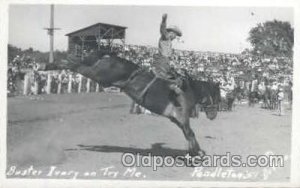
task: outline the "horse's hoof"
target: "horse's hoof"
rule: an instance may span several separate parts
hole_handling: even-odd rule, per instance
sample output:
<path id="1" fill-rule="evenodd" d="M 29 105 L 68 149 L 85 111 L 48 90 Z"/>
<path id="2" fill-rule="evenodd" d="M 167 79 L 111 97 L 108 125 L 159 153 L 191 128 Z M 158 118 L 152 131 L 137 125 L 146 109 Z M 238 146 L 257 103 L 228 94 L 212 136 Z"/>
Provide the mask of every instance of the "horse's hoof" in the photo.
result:
<path id="1" fill-rule="evenodd" d="M 201 158 L 206 155 L 205 151 L 201 150 L 197 151 L 193 151 L 189 152 L 189 155 L 192 156 L 200 156 Z"/>
<path id="2" fill-rule="evenodd" d="M 207 156 L 206 155 L 205 151 L 201 150 L 197 152 L 199 153 L 197 154 L 201 157 Z"/>

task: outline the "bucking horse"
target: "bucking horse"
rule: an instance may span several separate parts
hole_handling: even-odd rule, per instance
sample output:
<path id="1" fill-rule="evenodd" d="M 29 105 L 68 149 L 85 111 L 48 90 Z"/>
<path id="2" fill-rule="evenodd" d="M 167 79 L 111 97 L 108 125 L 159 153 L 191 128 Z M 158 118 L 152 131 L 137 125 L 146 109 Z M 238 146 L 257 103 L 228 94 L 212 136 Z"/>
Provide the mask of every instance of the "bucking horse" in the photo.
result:
<path id="1" fill-rule="evenodd" d="M 216 118 L 217 114 L 217 108 L 220 101 L 220 93 L 219 84 L 211 82 L 197 81 L 190 78 L 183 78 L 183 92 L 180 96 L 168 87 L 171 83 L 168 81 L 157 77 L 151 72 L 140 67 L 136 64 L 128 60 L 121 58 L 114 54 L 108 54 L 94 53 L 85 58 L 81 61 L 70 57 L 63 61 L 51 63 L 39 63 L 36 69 L 42 71 L 61 70 L 66 69 L 80 74 L 100 84 L 104 87 L 114 86 L 119 88 L 124 92 L 138 104 L 155 113 L 168 118 L 182 130 L 185 137 L 188 142 L 188 153 L 193 156 L 198 155 L 202 156 L 206 154 L 200 147 L 193 131 L 190 126 L 189 116 L 196 103 L 203 105 L 207 118 L 212 120 Z"/>

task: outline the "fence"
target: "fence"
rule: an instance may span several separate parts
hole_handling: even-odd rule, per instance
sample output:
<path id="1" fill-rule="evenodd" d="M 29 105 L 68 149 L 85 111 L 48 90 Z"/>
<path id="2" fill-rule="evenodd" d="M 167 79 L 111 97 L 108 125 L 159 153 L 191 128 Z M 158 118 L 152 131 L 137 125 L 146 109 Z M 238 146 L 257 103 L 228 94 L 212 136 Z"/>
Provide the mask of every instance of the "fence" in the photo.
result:
<path id="1" fill-rule="evenodd" d="M 60 71 L 60 72 L 55 71 L 49 72 L 35 72 L 31 71 L 26 73 L 25 73 L 23 78 L 17 80 L 22 83 L 17 85 L 23 85 L 22 90 L 19 94 L 28 95 L 32 94 L 36 95 L 45 93 L 48 94 L 55 93 L 53 94 L 74 93 L 82 93 L 99 92 L 104 90 L 99 84 L 95 82 L 90 79 L 83 77 L 82 75 L 69 72 Z"/>

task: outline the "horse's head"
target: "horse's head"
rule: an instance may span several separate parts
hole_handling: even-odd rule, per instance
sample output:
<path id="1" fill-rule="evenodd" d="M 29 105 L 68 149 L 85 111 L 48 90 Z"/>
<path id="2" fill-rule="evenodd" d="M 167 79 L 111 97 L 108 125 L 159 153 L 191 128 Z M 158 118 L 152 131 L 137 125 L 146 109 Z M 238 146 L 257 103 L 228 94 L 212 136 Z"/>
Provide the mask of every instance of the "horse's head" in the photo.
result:
<path id="1" fill-rule="evenodd" d="M 219 83 L 207 82 L 202 82 L 201 92 L 200 96 L 201 95 L 199 103 L 203 106 L 205 112 L 208 119 L 212 120 L 216 118 L 218 110 L 219 104 L 219 103 L 221 100 L 220 92 Z"/>

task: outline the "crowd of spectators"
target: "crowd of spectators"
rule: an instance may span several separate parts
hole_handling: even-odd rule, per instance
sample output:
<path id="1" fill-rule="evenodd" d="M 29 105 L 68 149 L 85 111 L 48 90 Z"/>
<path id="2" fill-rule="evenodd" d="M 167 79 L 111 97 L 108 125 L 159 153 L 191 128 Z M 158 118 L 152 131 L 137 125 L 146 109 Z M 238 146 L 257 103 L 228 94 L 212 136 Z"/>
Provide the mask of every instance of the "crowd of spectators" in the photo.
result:
<path id="1" fill-rule="evenodd" d="M 269 87 L 275 91 L 281 87 L 291 87 L 292 85 L 293 63 L 291 58 L 283 57 L 259 57 L 251 55 L 250 53 L 244 52 L 240 54 L 217 53 L 211 52 L 202 52 L 190 51 L 174 50 L 171 63 L 172 67 L 178 72 L 182 70 L 187 71 L 189 75 L 195 79 L 206 81 L 209 79 L 220 83 L 221 89 L 221 94 L 224 98 L 226 94 L 238 86 L 246 92 L 251 91 L 262 91 L 266 89 L 263 87 Z M 121 57 L 134 62 L 143 67 L 151 69 L 151 65 L 155 59 L 155 54 L 157 54 L 157 48 L 134 45 L 130 45 L 124 46 L 120 45 L 116 45 L 111 48 Z"/>
<path id="2" fill-rule="evenodd" d="M 259 84 L 267 85 L 286 86 L 292 84 L 293 63 L 291 58 L 283 57 L 257 57 L 253 56 L 249 53 L 233 54 L 223 53 L 205 52 L 174 50 L 171 65 L 177 72 L 186 71 L 195 79 L 206 81 L 210 79 L 221 84 L 221 88 L 225 91 L 232 90 L 237 87 L 247 90 L 259 89 Z M 135 63 L 147 69 L 151 69 L 155 56 L 158 52 L 157 48 L 148 46 L 128 45 L 115 44 L 111 46 L 111 50 L 115 52 L 119 56 Z M 33 57 L 18 55 L 8 64 L 8 91 L 12 92 L 15 88 L 14 83 L 16 80 L 17 73 L 26 70 L 32 70 L 36 63 Z M 78 84 L 79 79 L 79 75 L 68 71 L 63 71 L 62 79 L 58 79 L 59 73 L 52 75 L 54 80 L 51 84 L 57 84 L 61 80 L 63 86 L 65 86 L 71 78 L 75 89 Z M 40 73 L 34 72 L 34 79 L 37 79 L 41 85 L 45 85 L 47 78 L 47 73 Z M 256 85 L 253 84 L 253 80 L 256 80 Z M 44 93 L 43 89 L 39 92 Z"/>

